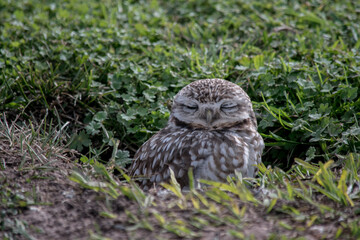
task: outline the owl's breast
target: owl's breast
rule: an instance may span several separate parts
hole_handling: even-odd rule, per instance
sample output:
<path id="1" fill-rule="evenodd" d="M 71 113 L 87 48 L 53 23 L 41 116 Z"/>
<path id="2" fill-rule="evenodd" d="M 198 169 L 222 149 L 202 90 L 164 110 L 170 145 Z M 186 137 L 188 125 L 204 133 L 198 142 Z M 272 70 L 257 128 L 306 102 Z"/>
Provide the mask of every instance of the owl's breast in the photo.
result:
<path id="1" fill-rule="evenodd" d="M 262 159 L 255 152 L 251 134 L 250 136 L 232 131 L 195 131 L 191 133 L 191 144 L 189 148 L 189 155 L 191 159 L 191 166 L 194 170 L 194 175 L 198 180 L 199 178 L 217 181 L 225 181 L 228 175 L 233 175 L 235 171 L 239 171 L 245 176 L 252 177 L 255 175 L 256 169 L 255 165 L 259 163 Z"/>
<path id="2" fill-rule="evenodd" d="M 256 164 L 261 163 L 261 155 L 263 147 L 263 142 L 261 136 L 256 132 L 251 132 L 247 133 L 229 130 L 225 131 L 208 131 L 184 129 L 184 128 L 171 131 L 165 128 L 148 140 L 138 151 L 135 156 L 130 172 L 131 176 L 139 176 L 143 178 L 142 185 L 144 186 L 169 180 L 171 168 L 174 173 L 176 178 L 182 187 L 188 185 L 188 181 L 187 173 L 190 167 L 193 171 L 195 180 L 206 179 L 216 181 L 225 181 L 228 176 L 234 175 L 235 171 L 241 172 L 244 177 L 254 177 L 257 169 Z"/>

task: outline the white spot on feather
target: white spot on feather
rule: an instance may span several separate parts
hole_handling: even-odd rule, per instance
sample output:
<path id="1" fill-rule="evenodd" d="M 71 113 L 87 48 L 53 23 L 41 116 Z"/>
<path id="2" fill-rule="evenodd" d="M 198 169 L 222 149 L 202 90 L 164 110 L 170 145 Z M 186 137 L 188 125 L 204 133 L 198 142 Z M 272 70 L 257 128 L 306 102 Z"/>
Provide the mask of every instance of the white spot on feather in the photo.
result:
<path id="1" fill-rule="evenodd" d="M 178 173 L 178 177 L 181 177 L 179 178 L 183 177 L 184 173 L 185 175 L 185 172 L 181 167 Z"/>
<path id="2" fill-rule="evenodd" d="M 211 154 L 208 158 L 208 162 L 209 166 L 210 167 L 214 170 L 217 170 L 216 164 L 215 163 L 214 158 Z"/>
<path id="3" fill-rule="evenodd" d="M 193 161 L 191 162 L 191 166 L 195 168 L 202 164 L 203 162 L 203 160 L 199 160 L 197 161 Z"/>
<path id="4" fill-rule="evenodd" d="M 157 162 L 155 159 L 154 159 L 152 163 L 151 168 L 154 169 Z"/>
<path id="5" fill-rule="evenodd" d="M 229 175 L 223 172 L 220 172 L 220 177 L 223 179 L 221 180 L 225 180 L 227 177 Z"/>
<path id="6" fill-rule="evenodd" d="M 156 152 L 157 151 L 151 151 L 149 155 L 150 158 L 153 158 L 155 156 Z"/>
<path id="7" fill-rule="evenodd" d="M 204 150 L 206 150 L 202 147 L 198 149 L 198 153 L 199 155 L 203 155 L 204 154 Z"/>
<path id="8" fill-rule="evenodd" d="M 205 174 L 207 175 L 202 176 L 202 178 L 211 180 L 216 181 L 220 180 L 219 179 L 214 173 L 213 171 L 209 171 Z"/>
<path id="9" fill-rule="evenodd" d="M 169 167 L 163 174 L 163 179 L 167 179 L 170 175 Z"/>
<path id="10" fill-rule="evenodd" d="M 161 175 L 159 174 L 156 175 L 156 180 L 154 181 L 159 182 L 163 179 L 161 179 Z"/>
<path id="11" fill-rule="evenodd" d="M 146 165 L 144 164 L 142 167 L 142 174 L 145 174 L 146 169 Z"/>
<path id="12" fill-rule="evenodd" d="M 231 157 L 235 157 L 235 153 L 233 148 L 231 147 L 229 147 L 228 150 L 229 154 Z"/>
<path id="13" fill-rule="evenodd" d="M 249 158 L 249 151 L 248 147 L 244 147 L 243 150 L 244 150 L 243 157 L 244 161 L 247 161 Z"/>
<path id="14" fill-rule="evenodd" d="M 197 157 L 195 153 L 191 151 L 189 152 L 191 160 L 194 161 L 198 158 Z"/>
<path id="15" fill-rule="evenodd" d="M 172 144 L 171 143 L 167 143 L 166 148 L 166 150 L 167 152 Z"/>
<path id="16" fill-rule="evenodd" d="M 233 164 L 236 168 L 239 164 L 239 161 L 235 158 L 233 158 L 232 161 Z"/>
<path id="17" fill-rule="evenodd" d="M 173 155 L 175 148 L 172 148 L 171 153 L 170 151 L 170 156 L 174 156 Z"/>
<path id="18" fill-rule="evenodd" d="M 220 146 L 220 153 L 224 156 L 228 155 L 226 153 L 227 144 L 223 143 L 221 143 Z"/>

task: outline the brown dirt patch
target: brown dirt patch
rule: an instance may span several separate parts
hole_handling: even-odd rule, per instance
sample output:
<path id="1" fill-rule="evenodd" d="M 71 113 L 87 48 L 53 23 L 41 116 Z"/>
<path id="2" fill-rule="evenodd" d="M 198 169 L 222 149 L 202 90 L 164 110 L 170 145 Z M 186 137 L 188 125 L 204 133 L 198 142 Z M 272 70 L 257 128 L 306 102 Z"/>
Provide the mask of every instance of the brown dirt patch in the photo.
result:
<path id="1" fill-rule="evenodd" d="M 229 207 L 211 200 L 214 207 L 213 213 L 195 210 L 189 198 L 185 208 L 181 209 L 177 203 L 180 199 L 169 193 L 162 194 L 158 191 L 154 191 L 146 196 L 151 199 L 149 206 L 141 208 L 141 204 L 121 194 L 117 199 L 112 199 L 109 195 L 84 188 L 67 178 L 74 169 L 89 176 L 93 176 L 93 167 L 75 164 L 77 157 L 73 152 L 60 148 L 52 148 L 37 141 L 18 137 L 11 138 L 4 133 L 0 131 L 0 187 L 2 206 L 7 206 L 0 210 L 0 239 L 93 239 L 97 236 L 107 237 L 111 239 L 181 239 L 185 237 L 199 239 L 230 239 L 248 237 L 255 239 L 263 239 L 276 238 L 282 235 L 292 238 L 303 237 L 307 239 L 332 239 L 340 225 L 340 221 L 333 221 L 339 217 L 335 215 L 317 219 L 317 224 L 306 226 L 311 216 L 319 215 L 319 211 L 313 206 L 301 201 L 289 202 L 285 204 L 307 212 L 306 216 L 294 216 L 285 209 L 280 208 L 284 204 L 279 201 L 270 213 L 266 213 L 266 207 L 243 202 L 235 197 L 234 203 L 240 209 L 245 208 L 244 213 L 241 218 L 235 216 Z M 184 235 L 172 227 L 185 222 L 192 234 Z M 156 214 L 161 215 L 164 219 L 164 223 L 157 219 Z M 24 130 L 18 129 L 15 134 L 24 135 Z M 128 183 L 118 183 L 131 189 Z M 25 141 L 31 142 L 31 148 L 26 146 Z M 106 216 L 104 212 L 112 214 Z"/>
<path id="2" fill-rule="evenodd" d="M 27 138 L 21 143 L 19 138 L 10 139 L 2 133 L 0 140 L 0 161 L 2 165 L 0 172 L 0 187 L 2 200 L 7 202 L 8 208 L 1 209 L 0 225 L 3 229 L 0 233 L 0 238 L 12 237 L 14 239 L 88 239 L 91 232 L 100 233 L 104 230 L 108 231 L 107 219 L 100 216 L 101 211 L 105 208 L 106 196 L 91 190 L 85 189 L 67 178 L 74 167 L 82 168 L 74 163 L 76 158 L 72 152 L 61 149 L 51 149 L 47 146 L 43 146 L 39 142 L 33 141 L 31 147 L 22 148 L 21 145 L 26 146 Z M 125 197 L 119 197 L 115 210 L 119 215 L 125 215 L 124 208 L 131 208 L 130 203 Z M 115 229 L 108 233 L 117 238 L 126 238 L 126 231 Z"/>

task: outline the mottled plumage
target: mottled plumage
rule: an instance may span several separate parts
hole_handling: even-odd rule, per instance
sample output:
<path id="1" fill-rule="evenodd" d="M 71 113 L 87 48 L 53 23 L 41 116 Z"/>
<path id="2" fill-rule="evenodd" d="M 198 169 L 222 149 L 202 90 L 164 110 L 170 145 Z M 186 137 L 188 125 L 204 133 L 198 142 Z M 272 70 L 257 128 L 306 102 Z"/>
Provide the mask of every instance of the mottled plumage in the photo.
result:
<path id="1" fill-rule="evenodd" d="M 155 184 L 168 181 L 170 177 L 169 167 L 173 170 L 177 180 L 183 187 L 189 185 L 187 171 L 192 167 L 195 180 L 204 179 L 219 181 L 225 181 L 228 175 L 233 175 L 235 170 L 241 172 L 243 176 L 254 177 L 257 171 L 256 164 L 261 163 L 261 155 L 264 148 L 264 142 L 257 130 L 257 123 L 250 99 L 243 89 L 237 85 L 228 81 L 220 79 L 207 79 L 196 81 L 186 86 L 175 96 L 167 126 L 161 130 L 142 145 L 135 155 L 134 160 L 130 168 L 130 175 L 138 177 L 142 186 L 146 189 Z"/>

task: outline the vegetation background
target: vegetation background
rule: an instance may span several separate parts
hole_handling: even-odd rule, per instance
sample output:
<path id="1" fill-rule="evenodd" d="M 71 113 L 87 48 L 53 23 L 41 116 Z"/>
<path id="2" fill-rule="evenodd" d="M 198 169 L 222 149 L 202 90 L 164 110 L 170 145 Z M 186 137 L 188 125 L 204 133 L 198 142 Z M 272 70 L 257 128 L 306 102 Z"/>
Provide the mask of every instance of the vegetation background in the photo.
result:
<path id="1" fill-rule="evenodd" d="M 132 226 L 169 237 L 205 237 L 207 227 L 223 228 L 224 236 L 241 238 L 282 236 L 291 238 L 304 236 L 304 232 L 317 225 L 331 230 L 314 233 L 315 238 L 359 238 L 359 173 L 360 129 L 359 125 L 360 105 L 359 91 L 360 81 L 360 1 L 344 1 L 226 0 L 166 1 L 160 0 L 140 1 L 64 1 L 28 0 L 14 1 L 0 0 L 0 102 L 2 161 L 0 180 L 2 193 L 0 226 L 7 240 L 19 235 L 17 221 L 29 210 L 29 206 L 43 204 L 22 192 L 29 200 L 19 199 L 18 188 L 9 184 L 11 176 L 41 167 L 61 152 L 68 161 L 79 165 L 78 170 L 68 173 L 72 182 L 76 182 L 83 188 L 99 192 L 107 199 L 129 199 L 142 208 L 125 216 L 123 231 L 127 238 L 135 237 Z M 192 81 L 204 78 L 223 78 L 238 84 L 248 92 L 258 116 L 259 129 L 267 145 L 259 178 L 247 180 L 238 179 L 222 185 L 208 182 L 211 187 L 202 193 L 194 189 L 186 195 L 178 191 L 176 183 L 165 186 L 177 195 L 171 201 L 177 203 L 154 211 L 154 207 L 159 200 L 144 193 L 133 184 L 123 183 L 123 174 L 138 147 L 166 124 L 169 113 L 168 106 L 173 96 L 184 86 Z M 262 236 L 257 236 L 255 231 L 245 232 L 244 217 L 251 208 L 262 209 L 265 216 L 275 220 Z M 267 189 L 268 193 L 257 199 L 244 185 Z M 121 213 L 112 208 L 106 205 L 106 217 L 119 220 Z M 9 164 L 9 153 L 18 150 L 19 158 L 13 166 Z M 108 236 L 100 226 L 91 237 Z M 220 220 L 220 216 L 228 214 L 223 208 L 231 211 L 232 220 Z M 34 143 L 46 152 L 46 161 L 39 157 L 41 150 L 35 150 Z M 168 216 L 175 208 L 179 211 L 180 217 Z M 212 200 L 219 209 L 215 211 L 206 199 Z M 195 204 L 196 214 L 189 211 L 189 205 Z M 254 220 L 248 220 L 251 226 L 262 225 Z M 15 169 L 14 175 L 7 175 L 10 169 Z M 24 225 L 24 231 L 33 223 L 29 222 Z M 298 206 L 310 206 L 303 210 Z"/>

